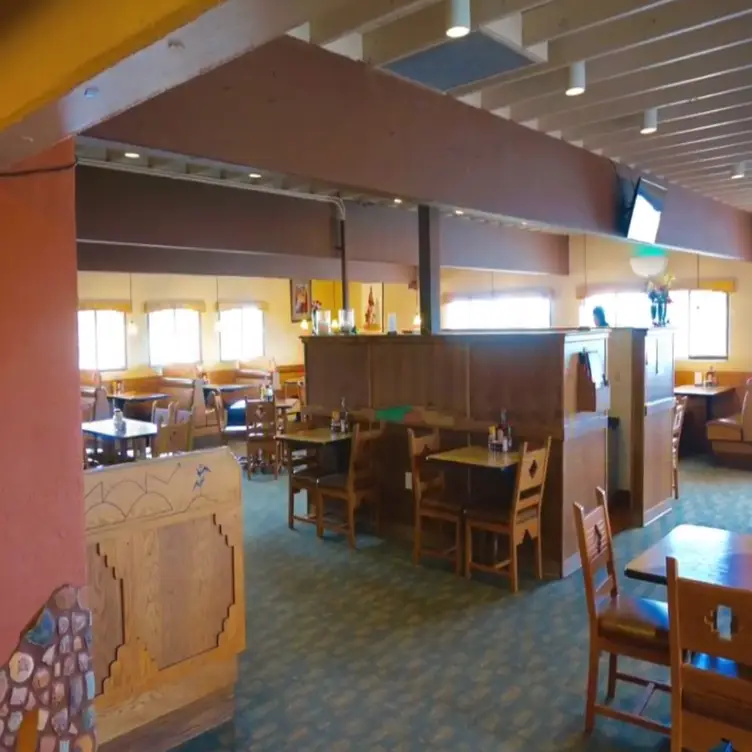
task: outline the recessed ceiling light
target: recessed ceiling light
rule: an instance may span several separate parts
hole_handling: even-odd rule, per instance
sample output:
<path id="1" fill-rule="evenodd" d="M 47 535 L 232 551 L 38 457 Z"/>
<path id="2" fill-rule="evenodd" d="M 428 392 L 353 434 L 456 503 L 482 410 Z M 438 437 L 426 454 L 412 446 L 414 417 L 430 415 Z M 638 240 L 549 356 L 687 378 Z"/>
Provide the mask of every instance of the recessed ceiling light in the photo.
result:
<path id="1" fill-rule="evenodd" d="M 95 86 L 93 86 L 84 88 L 84 98 L 93 98 L 97 96 L 100 90 Z"/>
<path id="2" fill-rule="evenodd" d="M 249 178 L 252 179 L 258 179 L 262 177 L 262 176 L 260 173 L 252 172 L 250 173 L 249 174 Z"/>
<path id="3" fill-rule="evenodd" d="M 130 159 L 138 159 L 140 158 L 140 154 L 135 152 L 125 152 L 123 157 Z"/>
<path id="4" fill-rule="evenodd" d="M 740 162 L 735 168 L 731 176 L 731 179 L 743 179 L 746 173 L 745 170 L 745 162 Z"/>
<path id="5" fill-rule="evenodd" d="M 458 209 L 456 209 L 454 213 L 458 216 L 462 216 L 464 213 L 462 210 Z"/>
<path id="6" fill-rule="evenodd" d="M 644 111 L 643 121 L 643 125 L 640 131 L 641 135 L 648 135 L 656 133 L 658 129 L 658 113 L 657 108 L 650 108 Z"/>
<path id="7" fill-rule="evenodd" d="M 470 34 L 471 15 L 470 0 L 447 0 L 446 11 L 447 9 L 446 36 L 453 39 L 461 38 Z"/>
<path id="8" fill-rule="evenodd" d="M 569 76 L 569 85 L 565 92 L 566 95 L 571 97 L 580 95 L 584 93 L 586 89 L 586 70 L 584 61 L 580 61 L 570 65 Z"/>
<path id="9" fill-rule="evenodd" d="M 402 199 L 400 198 L 395 198 L 394 197 L 393 202 L 395 205 L 399 205 L 402 204 Z"/>

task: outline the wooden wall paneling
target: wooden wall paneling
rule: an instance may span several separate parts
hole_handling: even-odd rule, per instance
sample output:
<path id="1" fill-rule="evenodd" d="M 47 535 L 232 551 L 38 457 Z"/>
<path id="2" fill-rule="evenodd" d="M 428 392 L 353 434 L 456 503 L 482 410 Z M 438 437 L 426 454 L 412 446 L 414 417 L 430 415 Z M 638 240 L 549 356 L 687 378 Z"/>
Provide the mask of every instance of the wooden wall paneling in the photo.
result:
<path id="1" fill-rule="evenodd" d="M 595 332 L 571 332 L 566 334 L 564 340 L 564 352 L 563 356 L 564 364 L 563 409 L 565 416 L 577 412 L 577 364 L 579 355 L 583 350 L 588 352 L 593 368 L 599 362 L 604 374 L 608 374 L 608 332 L 599 331 Z"/>
<path id="2" fill-rule="evenodd" d="M 639 516 L 637 522 L 643 526 L 650 523 L 670 510 L 673 502 L 672 481 L 672 445 L 674 402 L 673 397 L 648 405 L 644 418 L 643 477 L 642 503 L 637 512 Z"/>
<path id="3" fill-rule="evenodd" d="M 369 381 L 370 377 L 369 364 L 366 347 L 362 337 L 320 336 L 304 338 L 305 345 L 307 402 L 311 405 L 318 405 L 333 409 L 338 408 L 344 396 L 350 410 L 369 406 Z"/>
<path id="4" fill-rule="evenodd" d="M 663 399 L 673 397 L 674 383 L 674 359 L 673 332 L 668 329 L 653 329 L 647 331 L 645 335 L 645 402 L 649 403 Z"/>
<path id="5" fill-rule="evenodd" d="M 564 333 L 513 333 L 497 335 L 480 335 L 470 340 L 470 413 L 474 419 L 486 421 L 491 424 L 497 421 L 502 410 L 507 410 L 510 422 L 517 432 L 531 438 L 544 438 L 560 429 L 563 417 L 563 395 L 562 382 Z"/>
<path id="6" fill-rule="evenodd" d="M 212 695 L 232 692 L 237 673 L 237 654 L 245 648 L 245 604 L 242 539 L 241 483 L 239 466 L 229 450 L 222 448 L 110 467 L 84 473 L 85 519 L 89 549 L 91 599 L 94 606 L 94 661 L 101 667 L 103 679 L 97 699 L 100 741 L 116 750 L 128 735 L 150 728 L 153 721 L 198 702 L 211 704 Z M 231 705 L 222 705 L 222 717 L 231 713 Z M 205 717 L 217 720 L 217 713 L 210 711 Z M 196 724 L 193 734 L 207 730 Z M 153 749 L 167 749 L 160 741 Z"/>

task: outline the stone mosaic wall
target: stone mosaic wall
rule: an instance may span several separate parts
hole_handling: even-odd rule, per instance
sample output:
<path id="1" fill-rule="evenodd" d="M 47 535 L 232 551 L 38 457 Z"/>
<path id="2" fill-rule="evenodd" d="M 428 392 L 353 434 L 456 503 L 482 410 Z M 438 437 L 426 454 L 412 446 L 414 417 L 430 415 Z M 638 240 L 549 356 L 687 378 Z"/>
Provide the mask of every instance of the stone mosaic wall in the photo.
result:
<path id="1" fill-rule="evenodd" d="M 67 585 L 55 591 L 33 625 L 25 634 L 6 666 L 0 668 L 0 751 L 18 750 L 19 732 L 28 714 L 35 714 L 37 723 L 37 752 L 92 752 L 96 749 L 95 714 L 92 702 L 95 694 L 95 679 L 90 655 L 92 639 L 92 621 L 86 598 L 86 590 Z"/>

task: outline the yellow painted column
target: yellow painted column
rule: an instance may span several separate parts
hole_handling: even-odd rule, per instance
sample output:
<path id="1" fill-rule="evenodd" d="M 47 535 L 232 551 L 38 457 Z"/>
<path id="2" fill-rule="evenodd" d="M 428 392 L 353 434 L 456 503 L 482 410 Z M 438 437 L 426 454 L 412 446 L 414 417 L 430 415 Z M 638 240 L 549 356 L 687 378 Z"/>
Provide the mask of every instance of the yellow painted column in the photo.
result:
<path id="1" fill-rule="evenodd" d="M 0 10 L 0 132 L 16 123 L 132 54 L 158 41 L 171 32 L 189 23 L 211 8 L 220 5 L 223 0 L 127 0 L 25 0 L 21 2 L 5 2 Z"/>

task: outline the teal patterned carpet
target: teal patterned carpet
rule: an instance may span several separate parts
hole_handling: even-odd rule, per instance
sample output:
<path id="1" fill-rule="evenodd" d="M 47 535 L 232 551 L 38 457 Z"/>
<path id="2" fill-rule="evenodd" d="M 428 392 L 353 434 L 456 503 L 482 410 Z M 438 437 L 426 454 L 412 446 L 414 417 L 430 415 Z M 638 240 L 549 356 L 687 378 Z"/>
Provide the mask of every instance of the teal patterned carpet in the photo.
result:
<path id="1" fill-rule="evenodd" d="M 598 719 L 596 732 L 587 740 L 582 734 L 588 639 L 582 575 L 540 584 L 529 578 L 518 596 L 511 596 L 505 583 L 469 582 L 433 566 L 413 567 L 407 550 L 369 538 L 359 537 L 359 550 L 351 553 L 342 539 L 317 540 L 313 528 L 303 525 L 292 533 L 286 526 L 286 478 L 276 481 L 257 478 L 245 484 L 246 565 L 248 649 L 242 660 L 234 722 L 181 746 L 181 752 L 282 751 L 371 752 L 432 750 L 452 752 L 547 752 L 668 752 L 668 742 L 660 736 L 606 719 Z M 618 534 L 616 545 L 619 568 L 681 521 L 752 533 L 752 474 L 695 463 L 682 466 L 682 498 L 673 512 L 646 529 Z M 625 591 L 664 598 L 666 590 L 620 578 Z M 669 720 L 668 701 L 661 699 L 650 704 L 654 714 Z M 620 688 L 620 698 L 628 703 L 636 695 Z M 626 660 L 620 669 L 634 669 Z"/>

